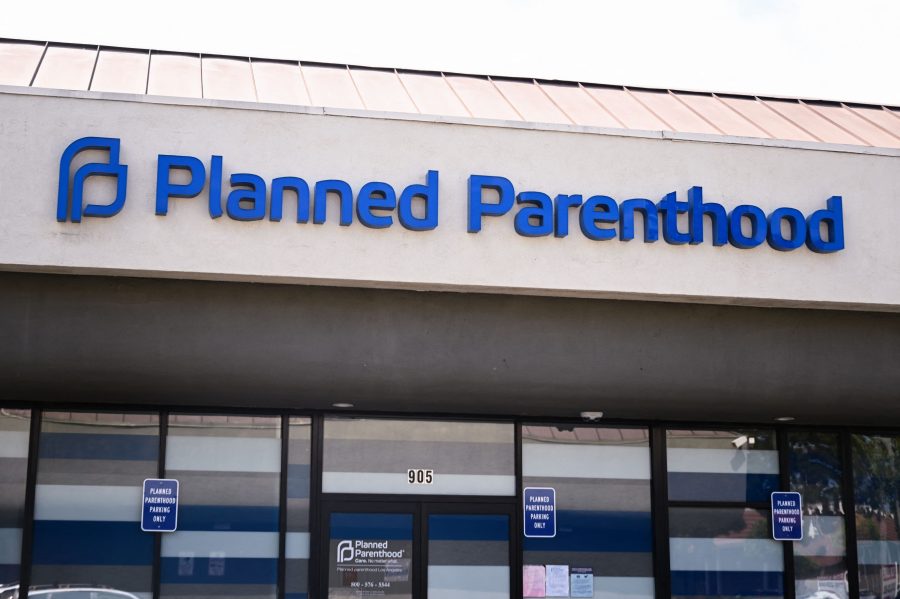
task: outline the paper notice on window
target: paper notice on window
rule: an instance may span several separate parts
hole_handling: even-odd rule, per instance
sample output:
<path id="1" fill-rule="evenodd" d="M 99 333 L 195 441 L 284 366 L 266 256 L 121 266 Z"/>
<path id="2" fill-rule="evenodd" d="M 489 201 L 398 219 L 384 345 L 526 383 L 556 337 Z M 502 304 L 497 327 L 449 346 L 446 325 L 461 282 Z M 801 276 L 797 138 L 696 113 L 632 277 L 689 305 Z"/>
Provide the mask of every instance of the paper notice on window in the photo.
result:
<path id="1" fill-rule="evenodd" d="M 523 597 L 530 598 L 538 597 L 541 598 L 545 597 L 545 569 L 543 565 L 523 565 Z"/>
<path id="2" fill-rule="evenodd" d="M 576 567 L 572 567 L 570 577 L 570 596 L 574 598 L 593 598 L 593 572 L 592 568 Z"/>
<path id="3" fill-rule="evenodd" d="M 569 597 L 569 586 L 570 582 L 568 565 L 545 565 L 546 575 L 546 597 Z"/>

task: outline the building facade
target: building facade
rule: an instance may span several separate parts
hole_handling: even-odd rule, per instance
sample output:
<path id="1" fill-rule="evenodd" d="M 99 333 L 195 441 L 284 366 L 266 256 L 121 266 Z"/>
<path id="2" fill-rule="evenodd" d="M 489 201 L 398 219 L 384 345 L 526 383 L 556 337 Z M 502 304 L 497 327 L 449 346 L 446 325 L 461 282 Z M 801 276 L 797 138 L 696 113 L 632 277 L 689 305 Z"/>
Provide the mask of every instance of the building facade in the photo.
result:
<path id="1" fill-rule="evenodd" d="M 900 111 L 897 107 L 675 91 L 6 40 L 0 43 L 0 414 L 0 598 L 50 595 L 49 599 L 459 597 L 676 597 L 897 598 L 900 546 L 900 254 L 892 237 L 900 227 Z"/>

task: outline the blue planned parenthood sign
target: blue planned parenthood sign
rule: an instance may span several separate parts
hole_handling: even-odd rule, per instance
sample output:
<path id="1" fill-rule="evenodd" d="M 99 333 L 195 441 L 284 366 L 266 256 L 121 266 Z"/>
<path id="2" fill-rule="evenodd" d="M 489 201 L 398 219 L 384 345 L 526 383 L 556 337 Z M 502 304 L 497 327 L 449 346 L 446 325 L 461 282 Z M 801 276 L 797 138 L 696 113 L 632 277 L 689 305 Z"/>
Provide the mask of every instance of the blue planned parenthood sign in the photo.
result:
<path id="1" fill-rule="evenodd" d="M 174 532 L 177 528 L 178 498 L 179 484 L 177 480 L 171 479 L 145 479 L 143 484 L 141 530 L 148 532 Z"/>
<path id="2" fill-rule="evenodd" d="M 551 488 L 524 488 L 524 536 L 531 538 L 551 538 L 556 536 L 556 512 L 555 489 Z"/>
<path id="3" fill-rule="evenodd" d="M 802 525 L 802 500 L 799 492 L 772 492 L 771 497 L 772 527 L 774 540 L 781 541 L 801 541 L 803 536 Z"/>

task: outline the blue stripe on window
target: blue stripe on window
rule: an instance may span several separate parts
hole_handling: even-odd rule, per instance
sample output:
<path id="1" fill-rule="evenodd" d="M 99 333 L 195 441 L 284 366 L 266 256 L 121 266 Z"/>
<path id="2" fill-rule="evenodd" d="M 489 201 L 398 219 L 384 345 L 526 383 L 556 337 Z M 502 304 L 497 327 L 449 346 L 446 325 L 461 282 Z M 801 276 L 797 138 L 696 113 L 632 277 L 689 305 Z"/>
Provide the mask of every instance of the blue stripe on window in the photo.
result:
<path id="1" fill-rule="evenodd" d="M 692 473 L 670 472 L 668 476 L 668 490 L 670 500 L 732 501 L 741 502 L 768 502 L 771 493 L 779 489 L 779 476 L 775 474 L 737 474 L 715 473 Z"/>
<path id="2" fill-rule="evenodd" d="M 557 533 L 555 538 L 523 538 L 525 551 L 573 551 L 596 552 L 652 552 L 652 529 L 650 512 L 557 511 Z"/>
<path id="3" fill-rule="evenodd" d="M 132 435 L 69 433 L 50 433 L 44 432 L 40 434 L 39 455 L 41 459 L 80 459 L 157 461 L 159 441 L 157 435 Z"/>
<path id="4" fill-rule="evenodd" d="M 19 580 L 19 575 L 20 569 L 18 565 L 12 564 L 0 564 L 0 584 L 11 583 Z"/>
<path id="5" fill-rule="evenodd" d="M 307 464 L 289 464 L 287 470 L 288 476 L 287 493 L 287 497 L 291 499 L 302 499 L 309 498 L 310 474 L 310 466 Z"/>
<path id="6" fill-rule="evenodd" d="M 412 514 L 356 513 L 332 513 L 330 517 L 330 534 L 332 539 L 350 539 L 371 540 L 375 539 L 388 540 L 412 540 Z"/>
<path id="7" fill-rule="evenodd" d="M 141 532 L 139 522 L 107 522 L 35 520 L 34 527 L 33 563 L 44 565 L 150 565 L 153 559 L 153 534 Z"/>
<path id="8" fill-rule="evenodd" d="M 245 584 L 274 585 L 277 581 L 277 558 L 220 558 L 198 557 L 191 558 L 165 557 L 161 559 L 160 580 L 162 584 Z M 197 593 L 204 594 L 198 588 Z"/>
<path id="9" fill-rule="evenodd" d="M 279 511 L 277 506 L 224 506 L 180 505 L 178 512 L 178 530 L 207 531 L 241 531 L 278 532 Z"/>
<path id="10" fill-rule="evenodd" d="M 509 517 L 505 515 L 430 515 L 428 519 L 428 540 L 443 541 L 509 541 Z"/>
<path id="11" fill-rule="evenodd" d="M 783 574 L 778 572 L 710 571 L 671 571 L 672 594 L 679 596 L 728 596 L 779 597 L 783 595 Z"/>

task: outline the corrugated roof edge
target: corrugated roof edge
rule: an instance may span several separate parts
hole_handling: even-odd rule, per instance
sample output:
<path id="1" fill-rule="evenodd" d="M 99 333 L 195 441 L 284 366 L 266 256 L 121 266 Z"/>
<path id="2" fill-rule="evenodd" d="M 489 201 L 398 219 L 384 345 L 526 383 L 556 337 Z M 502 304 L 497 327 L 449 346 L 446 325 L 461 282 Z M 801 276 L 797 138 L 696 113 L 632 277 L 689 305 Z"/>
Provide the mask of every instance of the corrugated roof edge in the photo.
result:
<path id="1" fill-rule="evenodd" d="M 300 63 L 305 65 L 374 70 L 381 70 L 438 75 L 447 75 L 520 81 L 532 81 L 573 86 L 582 85 L 596 87 L 678 93 L 711 96 L 719 96 L 746 99 L 777 100 L 786 101 L 852 105 L 858 107 L 882 108 L 900 112 L 900 105 L 873 102 L 869 103 L 856 101 L 851 102 L 832 98 L 818 98 L 787 96 L 764 94 L 760 95 L 736 92 L 703 90 L 680 88 L 648 87 L 644 85 L 614 84 L 585 81 L 564 80 L 519 76 L 428 70 L 398 67 L 386 67 L 379 65 L 369 65 L 312 61 L 303 61 L 299 59 L 287 59 L 282 57 L 242 56 L 217 53 L 205 53 L 201 51 L 193 51 L 138 48 L 110 45 L 67 42 L 58 42 L 47 40 L 34 40 L 0 37 L 0 43 L 40 44 L 81 49 L 112 50 L 143 53 L 178 55 L 223 58 L 247 61 L 267 61 L 283 63 Z"/>

